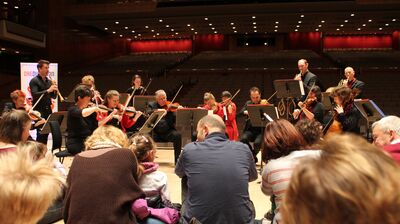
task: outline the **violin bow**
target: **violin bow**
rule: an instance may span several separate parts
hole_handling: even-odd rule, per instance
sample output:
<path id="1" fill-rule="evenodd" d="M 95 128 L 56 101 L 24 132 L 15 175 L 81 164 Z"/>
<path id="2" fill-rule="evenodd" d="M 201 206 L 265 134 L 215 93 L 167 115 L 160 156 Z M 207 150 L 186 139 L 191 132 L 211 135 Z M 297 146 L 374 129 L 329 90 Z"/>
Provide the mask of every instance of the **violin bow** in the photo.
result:
<path id="1" fill-rule="evenodd" d="M 146 92 L 152 81 L 152 79 L 151 77 L 148 83 L 144 89 L 143 88 L 140 94 L 141 95 L 142 95 Z"/>
<path id="2" fill-rule="evenodd" d="M 174 102 L 179 93 L 183 87 L 183 84 L 182 84 L 176 93 L 174 97 L 171 101 L 171 104 L 170 105 Z"/>

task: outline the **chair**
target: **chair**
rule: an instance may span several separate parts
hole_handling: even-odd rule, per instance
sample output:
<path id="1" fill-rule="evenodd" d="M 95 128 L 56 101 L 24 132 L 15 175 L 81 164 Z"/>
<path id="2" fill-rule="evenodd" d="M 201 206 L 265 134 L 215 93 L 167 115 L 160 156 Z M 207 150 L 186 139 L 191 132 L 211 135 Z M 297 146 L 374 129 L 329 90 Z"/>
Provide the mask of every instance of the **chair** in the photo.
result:
<path id="1" fill-rule="evenodd" d="M 55 152 L 55 156 L 60 159 L 59 160 L 62 164 L 63 162 L 65 157 L 69 157 L 74 156 L 66 150 L 61 150 L 62 146 L 62 135 L 59 122 L 55 121 L 49 121 L 49 123 L 53 140 L 52 148 L 52 152 L 57 149 L 60 151 L 56 153 Z"/>

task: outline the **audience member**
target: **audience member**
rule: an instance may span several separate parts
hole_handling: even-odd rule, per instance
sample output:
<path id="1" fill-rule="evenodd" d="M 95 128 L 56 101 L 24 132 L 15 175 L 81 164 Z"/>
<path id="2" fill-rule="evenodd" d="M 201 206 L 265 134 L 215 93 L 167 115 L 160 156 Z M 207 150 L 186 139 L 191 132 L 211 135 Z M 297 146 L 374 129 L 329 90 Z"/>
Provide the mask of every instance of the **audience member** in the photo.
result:
<path id="1" fill-rule="evenodd" d="M 0 190 L 0 223 L 5 224 L 36 224 L 40 218 L 44 215 L 46 211 L 51 204 L 61 193 L 64 180 L 59 174 L 52 169 L 53 161 L 46 159 L 35 162 L 30 158 L 29 154 L 21 150 L 16 150 L 16 152 L 4 154 L 0 156 L 0 181 L 1 185 Z"/>
<path id="2" fill-rule="evenodd" d="M 400 118 L 396 116 L 387 116 L 376 122 L 372 126 L 372 130 L 374 142 L 375 146 L 382 147 L 386 151 L 400 164 Z"/>
<path id="3" fill-rule="evenodd" d="M 137 223 L 135 216 L 130 213 L 131 204 L 137 199 L 145 196 L 138 184 L 138 166 L 136 158 L 133 152 L 128 149 L 128 137 L 119 129 L 112 126 L 102 126 L 95 130 L 91 136 L 85 142 L 86 151 L 82 152 L 75 156 L 68 175 L 67 182 L 68 185 L 66 193 L 64 215 L 64 220 L 66 224 L 73 223 Z"/>
<path id="4" fill-rule="evenodd" d="M 154 141 L 151 137 L 144 135 L 139 134 L 134 136 L 130 140 L 131 144 L 130 147 L 134 152 L 138 160 L 140 169 L 142 174 L 139 179 L 139 185 L 146 195 L 147 202 L 149 207 L 157 208 L 162 207 L 171 207 L 172 205 L 170 200 L 170 196 L 168 188 L 167 177 L 165 173 L 156 169 L 160 166 L 154 162 L 156 155 L 156 145 Z"/>
<path id="5" fill-rule="evenodd" d="M 330 138 L 323 143 L 320 159 L 311 159 L 298 165 L 292 175 L 281 210 L 284 224 L 310 223 L 337 224 L 335 223 L 364 224 L 386 223 L 391 224 L 400 223 L 400 168 L 389 156 L 360 137 L 353 135 L 344 135 Z"/>
<path id="6" fill-rule="evenodd" d="M 3 114 L 0 118 L 0 153 L 11 151 L 15 151 L 18 143 L 22 141 L 26 141 L 30 136 L 29 131 L 31 127 L 31 120 L 29 116 L 25 111 L 19 110 L 12 110 Z"/>
<path id="7" fill-rule="evenodd" d="M 303 137 L 306 143 L 306 144 L 305 148 L 318 149 L 318 145 L 321 141 L 323 136 L 323 127 L 321 123 L 315 120 L 312 120 L 304 119 L 299 121 L 298 121 L 295 126 L 296 128 L 300 133 Z"/>
<path id="8" fill-rule="evenodd" d="M 288 186 L 291 174 L 296 165 L 300 163 L 303 158 L 315 157 L 319 155 L 319 151 L 315 150 L 303 150 L 306 144 L 302 136 L 296 128 L 288 121 L 283 119 L 271 122 L 266 125 L 264 137 L 264 144 L 262 150 L 262 158 L 266 165 L 262 173 L 262 182 L 261 189 L 264 194 L 272 196 L 273 200 L 272 204 L 274 209 L 274 214 L 273 223 L 278 223 L 281 221 L 280 208 L 287 186 Z"/>
<path id="9" fill-rule="evenodd" d="M 243 143 L 230 141 L 225 134 L 225 125 L 222 119 L 217 115 L 207 115 L 200 120 L 197 127 L 198 137 L 198 142 L 193 142 L 186 145 L 178 161 L 175 172 L 179 177 L 187 177 L 188 190 L 186 199 L 183 203 L 182 219 L 182 223 L 189 223 L 193 216 L 202 223 L 236 224 L 254 223 L 254 207 L 250 199 L 248 189 L 248 182 L 253 181 L 257 179 L 257 173 L 252 154 L 247 146 Z"/>

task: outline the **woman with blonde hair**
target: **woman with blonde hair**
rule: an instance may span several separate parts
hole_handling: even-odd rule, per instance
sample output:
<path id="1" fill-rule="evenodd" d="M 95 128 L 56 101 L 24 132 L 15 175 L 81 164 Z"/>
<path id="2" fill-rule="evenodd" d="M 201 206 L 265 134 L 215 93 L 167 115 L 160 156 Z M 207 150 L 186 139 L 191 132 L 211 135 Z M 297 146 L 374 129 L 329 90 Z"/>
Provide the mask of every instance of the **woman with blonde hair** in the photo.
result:
<path id="1" fill-rule="evenodd" d="M 322 152 L 320 158 L 306 161 L 297 167 L 292 175 L 281 211 L 284 224 L 305 223 L 316 223 L 333 224 L 337 223 L 360 224 L 386 223 L 391 224 L 400 223 L 400 168 L 391 158 L 380 149 L 370 144 L 360 137 L 353 135 L 343 135 L 329 138 L 322 146 Z"/>
<path id="2" fill-rule="evenodd" d="M 67 182 L 68 186 L 65 199 L 64 220 L 66 224 L 73 223 L 137 223 L 136 217 L 130 214 L 130 207 L 133 201 L 139 198 L 143 198 L 144 194 L 138 184 L 138 164 L 135 156 L 132 150 L 127 149 L 128 145 L 128 138 L 121 130 L 112 126 L 102 126 L 95 130 L 91 136 L 85 142 L 86 151 L 75 156 L 68 175 Z"/>

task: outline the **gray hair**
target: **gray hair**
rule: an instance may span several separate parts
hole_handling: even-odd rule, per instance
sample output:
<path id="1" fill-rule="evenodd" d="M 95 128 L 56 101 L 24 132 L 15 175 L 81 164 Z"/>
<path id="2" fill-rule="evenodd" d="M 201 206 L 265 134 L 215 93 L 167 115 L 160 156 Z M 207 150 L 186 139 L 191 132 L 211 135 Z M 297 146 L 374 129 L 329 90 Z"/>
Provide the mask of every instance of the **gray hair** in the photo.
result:
<path id="1" fill-rule="evenodd" d="M 384 132 L 394 131 L 397 135 L 400 135 L 400 118 L 396 116 L 390 115 L 392 116 L 387 116 L 378 121 L 374 122 L 372 126 L 372 130 L 373 129 L 378 126 Z"/>
<path id="2" fill-rule="evenodd" d="M 164 90 L 160 89 L 161 90 L 157 90 L 155 93 L 156 98 L 157 97 L 161 95 L 162 95 L 166 96 L 166 92 Z"/>
<path id="3" fill-rule="evenodd" d="M 220 116 L 213 114 L 211 115 L 207 115 L 200 119 L 198 123 L 198 126 L 202 126 L 207 125 L 209 128 L 219 130 L 217 131 L 221 132 L 225 133 L 225 128 L 226 130 L 225 124 Z"/>

